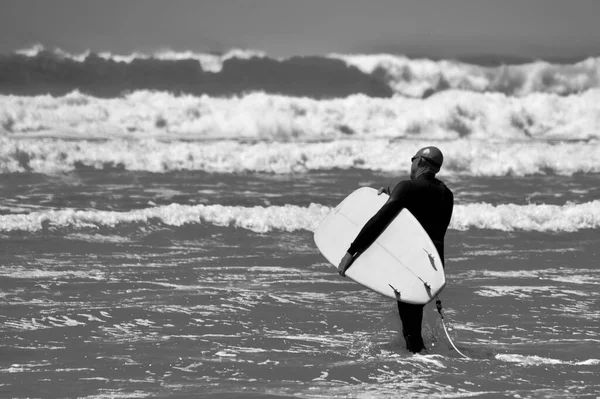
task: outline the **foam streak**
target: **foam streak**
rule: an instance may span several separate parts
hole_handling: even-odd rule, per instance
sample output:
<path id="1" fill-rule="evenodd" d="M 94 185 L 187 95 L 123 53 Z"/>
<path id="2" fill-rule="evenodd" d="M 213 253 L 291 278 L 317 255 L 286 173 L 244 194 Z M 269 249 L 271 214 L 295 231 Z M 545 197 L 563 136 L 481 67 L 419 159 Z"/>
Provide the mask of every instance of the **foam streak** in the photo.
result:
<path id="1" fill-rule="evenodd" d="M 0 231 L 27 231 L 34 232 L 46 229 L 69 228 L 73 229 L 106 227 L 113 228 L 122 224 L 150 224 L 156 221 L 172 226 L 207 223 L 218 226 L 228 226 L 245 229 L 260 233 L 279 230 L 288 232 L 302 230 L 313 231 L 333 208 L 317 204 L 301 207 L 292 205 L 261 207 L 224 206 L 220 205 L 186 205 L 173 204 L 166 206 L 162 206 L 126 212 L 98 211 L 86 211 L 69 209 L 34 212 L 26 214 L 0 216 Z M 564 205 L 523 205 L 507 204 L 495 206 L 483 203 L 456 205 L 450 229 L 465 230 L 474 228 L 507 231 L 573 232 L 583 229 L 595 229 L 600 227 L 600 200 L 579 204 L 568 203 Z"/>

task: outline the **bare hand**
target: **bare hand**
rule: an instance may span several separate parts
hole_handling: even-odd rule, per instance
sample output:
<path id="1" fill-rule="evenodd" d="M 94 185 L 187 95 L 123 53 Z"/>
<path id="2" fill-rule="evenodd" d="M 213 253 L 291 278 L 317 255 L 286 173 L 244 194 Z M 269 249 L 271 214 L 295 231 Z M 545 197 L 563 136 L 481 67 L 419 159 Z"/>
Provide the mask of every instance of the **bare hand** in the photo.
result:
<path id="1" fill-rule="evenodd" d="M 390 195 L 390 191 L 389 186 L 387 187 L 382 187 L 378 190 L 377 194 L 380 195 L 383 193 L 386 193 L 384 194 Z"/>
<path id="2" fill-rule="evenodd" d="M 345 277 L 345 273 L 346 271 L 354 261 L 354 256 L 351 254 L 347 252 L 342 259 L 338 267 L 338 272 L 340 276 Z"/>

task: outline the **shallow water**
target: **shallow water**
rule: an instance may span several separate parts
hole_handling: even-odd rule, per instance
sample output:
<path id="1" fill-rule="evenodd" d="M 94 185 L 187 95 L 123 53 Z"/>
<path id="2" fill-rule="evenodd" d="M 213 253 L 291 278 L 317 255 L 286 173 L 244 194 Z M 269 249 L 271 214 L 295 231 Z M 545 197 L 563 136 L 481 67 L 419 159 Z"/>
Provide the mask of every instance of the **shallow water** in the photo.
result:
<path id="1" fill-rule="evenodd" d="M 597 229 L 575 228 L 570 231 L 478 228 L 450 229 L 447 235 L 447 286 L 441 296 L 451 339 L 469 359 L 462 358 L 450 345 L 434 305 L 427 305 L 424 322 L 425 354 L 413 355 L 405 350 L 395 303 L 339 276 L 314 247 L 311 228 L 322 214 L 289 213 L 286 219 L 274 221 L 272 211 L 286 205 L 309 207 L 311 203 L 332 207 L 359 185 L 381 186 L 393 183 L 407 176 L 353 169 L 293 174 L 211 174 L 200 171 L 160 173 L 83 169 L 55 175 L 2 174 L 1 284 L 0 397 L 315 397 L 567 397 L 599 395 L 597 377 L 600 366 L 600 276 Z M 592 203 L 598 198 L 599 174 L 575 176 L 528 176 L 523 178 L 450 176 L 446 179 L 460 206 L 480 203 L 499 205 L 507 203 L 536 206 Z M 221 212 L 245 211 L 234 221 L 221 223 L 196 205 L 222 205 Z M 7 219 L 19 215 L 37 215 L 38 220 Z M 168 207 L 173 203 L 193 206 L 189 209 Z M 148 217 L 134 213 L 155 208 Z M 596 218 L 594 209 L 581 217 Z"/>

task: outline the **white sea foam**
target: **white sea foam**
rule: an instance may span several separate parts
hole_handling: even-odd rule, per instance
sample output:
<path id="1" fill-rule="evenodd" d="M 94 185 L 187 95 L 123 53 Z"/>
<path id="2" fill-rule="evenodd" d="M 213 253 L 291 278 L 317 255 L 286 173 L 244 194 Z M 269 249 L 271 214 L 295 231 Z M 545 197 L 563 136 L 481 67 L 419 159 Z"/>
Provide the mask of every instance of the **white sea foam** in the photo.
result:
<path id="1" fill-rule="evenodd" d="M 553 281 L 564 283 L 582 285 L 600 285 L 600 276 L 590 275 L 574 275 L 570 276 L 559 275 L 555 276 L 551 276 L 547 277 L 547 278 Z"/>
<path id="2" fill-rule="evenodd" d="M 555 365 L 574 365 L 591 366 L 600 364 L 600 359 L 588 359 L 583 361 L 563 360 L 542 357 L 534 355 L 527 356 L 515 354 L 496 354 L 496 359 L 506 362 L 518 364 L 524 366 L 532 366 Z"/>
<path id="3" fill-rule="evenodd" d="M 483 203 L 471 204 L 455 207 L 452 220 L 452 227 L 461 230 L 472 228 L 479 228 L 508 231 L 517 230 L 540 231 L 575 231 L 587 228 L 596 228 L 600 226 L 600 201 L 597 200 L 581 204 L 569 203 L 562 205 L 538 205 L 534 204 L 524 205 L 506 204 L 494 205 Z"/>
<path id="4" fill-rule="evenodd" d="M 117 235 L 86 234 L 77 233 L 71 234 L 64 237 L 64 239 L 70 240 L 91 242 L 98 243 L 126 243 L 130 242 L 130 239 Z"/>
<path id="5" fill-rule="evenodd" d="M 47 316 L 36 318 L 32 318 L 28 319 L 22 318 L 18 320 L 9 320 L 4 323 L 6 327 L 16 330 L 22 330 L 31 331 L 51 328 L 60 327 L 74 327 L 86 325 L 86 322 L 74 319 L 64 315 L 59 317 Z"/>
<path id="6" fill-rule="evenodd" d="M 121 224 L 146 224 L 156 221 L 173 226 L 181 226 L 187 224 L 209 223 L 217 226 L 229 226 L 264 233 L 274 230 L 291 231 L 304 230 L 313 231 L 333 208 L 317 204 L 304 207 L 292 205 L 263 207 L 259 206 L 251 207 L 215 205 L 186 205 L 172 204 L 167 206 L 161 206 L 124 212 L 64 209 L 33 212 L 28 214 L 6 215 L 0 216 L 0 231 L 39 231 L 44 229 L 116 227 Z M 494 205 L 482 203 L 459 205 L 455 206 L 450 228 L 461 230 L 474 228 L 507 231 L 517 230 L 551 232 L 572 232 L 583 229 L 594 229 L 600 227 L 600 200 L 580 204 L 568 203 L 564 205 L 516 205 L 512 204 Z"/>
<path id="7" fill-rule="evenodd" d="M 516 286 L 497 285 L 493 286 L 483 286 L 474 293 L 484 297 L 490 297 L 494 298 L 510 296 L 522 299 L 528 299 L 534 296 L 539 296 L 542 294 L 552 295 L 561 290 L 555 286 L 526 286 L 522 285 Z"/>
<path id="8" fill-rule="evenodd" d="M 88 270 L 84 271 L 70 270 L 63 271 L 49 270 L 29 269 L 18 267 L 14 267 L 4 266 L 0 272 L 0 276 L 17 279 L 32 279 L 40 281 L 48 279 L 49 280 L 85 279 L 100 280 L 106 279 L 104 273 L 98 270 Z"/>
<path id="9" fill-rule="evenodd" d="M 506 271 L 490 270 L 471 270 L 465 273 L 461 273 L 457 278 L 470 279 L 490 279 L 494 280 L 505 279 L 516 279 L 520 280 L 533 279 L 538 281 L 542 280 L 577 285 L 600 285 L 600 271 L 589 269 L 581 269 L 569 267 L 567 268 L 548 268 L 536 270 L 510 270 Z M 561 288 L 561 292 L 573 295 L 587 295 L 577 291 L 568 291 Z M 514 249 L 510 251 L 491 251 L 497 252 L 503 255 L 511 253 L 512 251 L 521 252 Z M 576 251 L 573 249 L 559 249 L 554 250 L 558 252 L 565 252 Z M 531 250 L 530 253 L 541 252 L 553 252 L 553 250 L 545 251 L 541 251 Z M 472 255 L 482 256 L 477 252 Z"/>
<path id="10" fill-rule="evenodd" d="M 147 398 L 150 394 L 147 392 L 139 390 L 131 391 L 133 390 L 105 388 L 107 389 L 99 389 L 100 394 L 94 394 L 83 397 L 80 399 L 124 399 L 143 398 Z M 87 378 L 88 380 L 95 379 L 101 381 L 109 382 L 110 380 L 106 378 L 100 377 L 95 378 Z M 86 380 L 86 378 L 78 378 L 81 380 Z"/>
<path id="11" fill-rule="evenodd" d="M 576 93 L 600 86 L 600 58 L 590 58 L 574 64 L 556 64 L 540 61 L 517 65 L 504 65 L 493 67 L 486 67 L 450 60 L 435 61 L 426 59 L 411 59 L 407 57 L 386 54 L 358 55 L 330 54 L 330 57 L 343 60 L 348 64 L 357 67 L 365 73 L 383 76 L 395 92 L 409 96 L 420 97 L 430 91 L 449 89 L 458 89 L 482 92 L 487 91 L 500 91 L 522 96 L 535 92 L 545 92 L 561 94 Z"/>
<path id="12" fill-rule="evenodd" d="M 0 137 L 0 173 L 31 172 L 49 174 L 72 171 L 79 165 L 100 169 L 117 166 L 132 171 L 148 171 L 158 173 L 181 170 L 200 170 L 209 172 L 230 173 L 254 172 L 284 174 L 323 170 L 355 168 L 389 172 L 408 171 L 411 156 L 421 147 L 437 142 L 421 140 L 392 141 L 385 139 L 363 141 L 359 140 L 342 140 L 324 143 L 298 142 L 261 142 L 247 143 L 229 140 L 202 142 L 143 140 L 129 140 L 79 141 L 52 139 L 16 139 Z M 523 142 L 501 143 L 461 139 L 438 144 L 445 154 L 445 163 L 441 175 L 512 176 L 553 173 L 561 175 L 572 175 L 576 173 L 600 173 L 600 141 L 556 143 L 540 142 Z"/>
<path id="13" fill-rule="evenodd" d="M 538 139 L 542 140 L 555 139 L 580 140 L 600 137 L 600 89 L 593 89 L 577 95 L 563 96 L 538 93 L 519 98 L 512 97 L 499 93 L 480 93 L 465 91 L 446 91 L 423 100 L 400 97 L 386 98 L 371 98 L 364 95 L 354 95 L 344 98 L 321 100 L 267 94 L 258 92 L 227 98 L 171 94 L 163 92 L 137 91 L 117 98 L 103 99 L 92 97 L 76 91 L 61 97 L 0 95 L 0 133 L 15 135 L 40 135 L 67 136 L 79 138 L 156 137 L 199 139 L 231 138 L 260 139 L 287 141 L 353 138 L 382 138 L 451 139 L 464 138 L 509 141 Z"/>

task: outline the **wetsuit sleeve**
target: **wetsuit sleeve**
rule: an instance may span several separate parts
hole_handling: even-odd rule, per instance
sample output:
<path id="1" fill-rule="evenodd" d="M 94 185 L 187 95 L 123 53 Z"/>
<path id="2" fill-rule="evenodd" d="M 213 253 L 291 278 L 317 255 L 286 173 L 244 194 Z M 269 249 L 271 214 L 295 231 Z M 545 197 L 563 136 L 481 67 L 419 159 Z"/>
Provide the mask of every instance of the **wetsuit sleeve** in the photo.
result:
<path id="1" fill-rule="evenodd" d="M 361 230 L 348 250 L 349 253 L 353 254 L 361 253 L 369 247 L 385 229 L 393 219 L 406 205 L 406 200 L 409 190 L 409 182 L 405 181 L 396 185 L 388 200 L 383 206 L 365 225 Z"/>

